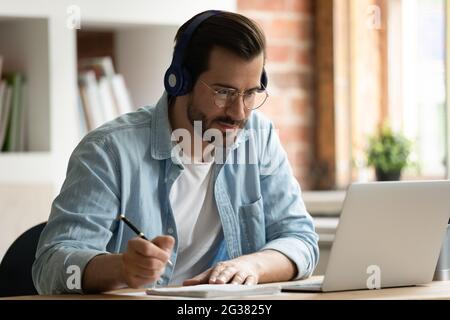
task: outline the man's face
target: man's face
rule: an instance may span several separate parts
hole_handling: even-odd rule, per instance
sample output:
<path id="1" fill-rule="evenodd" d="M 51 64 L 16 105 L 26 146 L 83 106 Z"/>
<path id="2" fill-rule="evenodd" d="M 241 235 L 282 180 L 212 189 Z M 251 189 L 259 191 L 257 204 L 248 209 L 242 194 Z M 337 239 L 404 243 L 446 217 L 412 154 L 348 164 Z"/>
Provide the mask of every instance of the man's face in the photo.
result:
<path id="1" fill-rule="evenodd" d="M 264 61 L 263 53 L 249 61 L 244 60 L 226 49 L 216 47 L 211 52 L 208 70 L 200 75 L 190 95 L 188 105 L 188 115 L 190 123 L 194 125 L 194 121 L 202 121 L 202 134 L 209 129 L 219 129 L 223 134 L 234 135 L 245 126 L 246 122 L 250 115 L 251 111 L 244 107 L 242 96 L 237 97 L 233 103 L 225 107 L 221 108 L 215 105 L 214 100 L 214 91 L 207 87 L 204 83 L 216 90 L 223 89 L 235 89 L 241 92 L 260 87 L 260 82 Z"/>

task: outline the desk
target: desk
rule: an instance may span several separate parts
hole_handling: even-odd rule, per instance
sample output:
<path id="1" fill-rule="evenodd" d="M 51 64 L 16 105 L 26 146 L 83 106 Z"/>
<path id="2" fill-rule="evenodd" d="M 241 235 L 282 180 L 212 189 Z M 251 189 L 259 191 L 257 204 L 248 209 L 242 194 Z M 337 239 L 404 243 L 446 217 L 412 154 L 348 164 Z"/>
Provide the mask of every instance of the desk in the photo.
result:
<path id="1" fill-rule="evenodd" d="M 329 293 L 299 293 L 283 292 L 276 295 L 249 296 L 244 299 L 257 300 L 398 300 L 425 300 L 438 299 L 450 300 L 450 281 L 444 281 L 442 282 L 433 282 L 429 284 L 412 287 L 393 288 L 378 290 L 367 290 Z M 40 296 L 25 296 L 9 298 L 3 298 L 7 300 L 15 299 L 22 300 L 144 300 L 174 300 L 170 297 L 150 296 L 141 295 L 137 296 L 122 295 L 133 293 L 143 293 L 144 289 L 123 289 L 102 294 L 92 295 L 62 295 Z"/>

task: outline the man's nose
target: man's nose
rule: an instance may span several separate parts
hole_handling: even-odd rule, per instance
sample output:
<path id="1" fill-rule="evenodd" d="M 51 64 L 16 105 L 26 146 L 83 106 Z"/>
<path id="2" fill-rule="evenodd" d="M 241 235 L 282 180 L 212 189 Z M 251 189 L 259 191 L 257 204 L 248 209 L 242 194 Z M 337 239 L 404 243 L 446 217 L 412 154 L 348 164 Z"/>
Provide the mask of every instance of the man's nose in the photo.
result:
<path id="1" fill-rule="evenodd" d="M 243 102 L 243 97 L 241 96 L 237 96 L 234 100 L 226 109 L 226 113 L 228 116 L 236 121 L 241 121 L 245 119 L 246 117 L 246 110 L 247 110 Z"/>

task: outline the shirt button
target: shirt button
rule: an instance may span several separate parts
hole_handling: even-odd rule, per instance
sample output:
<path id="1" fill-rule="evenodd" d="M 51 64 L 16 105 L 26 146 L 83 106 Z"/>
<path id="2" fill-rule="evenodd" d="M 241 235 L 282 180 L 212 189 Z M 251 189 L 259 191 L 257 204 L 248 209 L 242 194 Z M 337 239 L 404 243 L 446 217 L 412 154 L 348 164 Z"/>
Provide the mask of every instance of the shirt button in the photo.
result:
<path id="1" fill-rule="evenodd" d="M 174 231 L 173 228 L 168 228 L 167 231 L 169 234 L 173 234 Z"/>

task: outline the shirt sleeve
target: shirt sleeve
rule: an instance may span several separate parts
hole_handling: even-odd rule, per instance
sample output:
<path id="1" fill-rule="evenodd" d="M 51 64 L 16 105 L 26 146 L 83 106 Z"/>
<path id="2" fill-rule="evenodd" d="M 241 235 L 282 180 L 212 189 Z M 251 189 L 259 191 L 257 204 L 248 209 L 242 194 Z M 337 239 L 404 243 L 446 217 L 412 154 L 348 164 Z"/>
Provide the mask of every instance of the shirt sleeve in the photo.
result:
<path id="1" fill-rule="evenodd" d="M 264 207 L 266 223 L 266 244 L 261 250 L 271 249 L 281 252 L 297 265 L 298 272 L 294 280 L 309 277 L 313 272 L 318 262 L 319 257 L 318 238 L 312 218 L 306 209 L 302 198 L 300 186 L 293 174 L 286 153 L 282 147 L 275 129 L 271 123 L 266 133 L 266 143 L 263 149 L 260 166 L 260 173 L 261 189 Z"/>
<path id="2" fill-rule="evenodd" d="M 89 261 L 94 257 L 101 254 L 106 254 L 106 246 L 111 238 L 120 206 L 118 169 L 113 154 L 104 140 L 91 140 L 82 141 L 72 153 L 69 163 L 66 178 L 59 195 L 55 199 L 52 205 L 49 220 L 41 235 L 36 254 L 36 258 L 32 270 L 33 281 L 37 290 L 40 294 L 82 293 L 81 283 L 84 270 Z"/>

